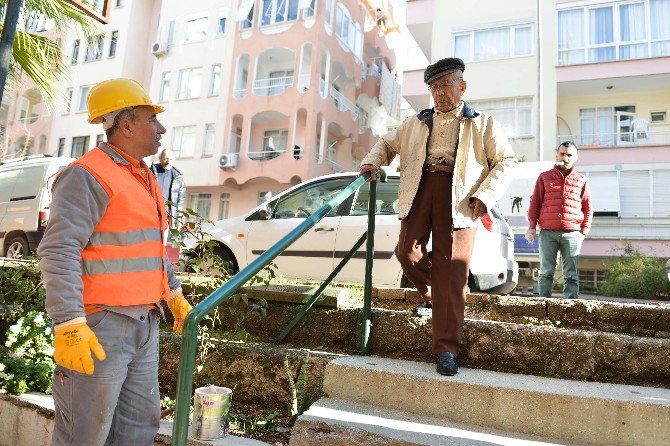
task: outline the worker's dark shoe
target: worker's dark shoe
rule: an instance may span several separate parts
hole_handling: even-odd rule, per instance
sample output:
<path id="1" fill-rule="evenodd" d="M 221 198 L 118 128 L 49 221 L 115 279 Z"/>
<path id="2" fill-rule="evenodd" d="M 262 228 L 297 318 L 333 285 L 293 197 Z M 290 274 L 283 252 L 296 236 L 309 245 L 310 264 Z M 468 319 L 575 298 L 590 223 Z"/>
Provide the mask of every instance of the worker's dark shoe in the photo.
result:
<path id="1" fill-rule="evenodd" d="M 456 356 L 452 352 L 446 351 L 436 355 L 436 363 L 437 365 L 436 370 L 439 374 L 448 376 L 452 376 L 458 373 L 458 368 Z"/>
<path id="2" fill-rule="evenodd" d="M 432 317 L 432 304 L 427 302 L 425 302 L 420 305 L 416 307 L 413 311 L 416 314 L 423 317 Z"/>

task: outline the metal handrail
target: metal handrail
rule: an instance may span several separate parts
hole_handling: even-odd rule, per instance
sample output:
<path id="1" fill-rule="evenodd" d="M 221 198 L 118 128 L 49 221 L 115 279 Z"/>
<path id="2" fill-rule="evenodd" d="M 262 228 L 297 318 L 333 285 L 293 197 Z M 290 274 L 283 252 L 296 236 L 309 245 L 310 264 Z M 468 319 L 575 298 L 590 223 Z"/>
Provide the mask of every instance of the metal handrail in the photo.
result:
<path id="1" fill-rule="evenodd" d="M 173 446 L 187 446 L 188 437 L 188 418 L 190 410 L 198 327 L 202 319 L 241 288 L 249 280 L 294 242 L 363 185 L 371 177 L 369 172 L 353 181 L 323 206 L 280 240 L 197 305 L 190 311 L 185 319 L 183 326 L 176 394 L 176 404 L 172 440 Z M 370 183 L 370 193 L 368 211 L 368 232 L 371 236 L 367 237 L 363 316 L 361 336 L 361 352 L 367 355 L 371 318 L 371 302 L 375 220 L 376 180 Z"/>

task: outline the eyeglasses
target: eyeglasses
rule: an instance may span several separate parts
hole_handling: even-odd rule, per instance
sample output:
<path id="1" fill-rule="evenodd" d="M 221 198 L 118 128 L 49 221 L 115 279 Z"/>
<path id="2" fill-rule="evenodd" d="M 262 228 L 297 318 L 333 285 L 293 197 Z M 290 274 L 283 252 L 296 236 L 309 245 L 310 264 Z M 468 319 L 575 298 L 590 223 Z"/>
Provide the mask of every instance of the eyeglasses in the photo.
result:
<path id="1" fill-rule="evenodd" d="M 459 85 L 464 80 L 461 78 L 457 79 L 455 79 L 450 81 L 438 84 L 430 84 L 428 88 L 431 92 L 438 91 L 442 91 L 454 86 Z"/>

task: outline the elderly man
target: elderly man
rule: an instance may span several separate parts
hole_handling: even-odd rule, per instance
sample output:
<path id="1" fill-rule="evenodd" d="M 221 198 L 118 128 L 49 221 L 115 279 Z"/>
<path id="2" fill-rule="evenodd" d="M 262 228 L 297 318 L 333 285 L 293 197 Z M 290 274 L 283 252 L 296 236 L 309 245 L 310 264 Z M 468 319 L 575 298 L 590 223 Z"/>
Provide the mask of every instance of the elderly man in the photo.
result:
<path id="1" fill-rule="evenodd" d="M 557 254 L 560 250 L 562 260 L 564 281 L 563 294 L 565 299 L 576 299 L 579 295 L 579 283 L 578 264 L 582 244 L 590 229 L 593 215 L 590 193 L 587 177 L 576 170 L 575 165 L 578 159 L 578 150 L 572 141 L 567 141 L 560 144 L 556 150 L 556 165 L 550 170 L 544 172 L 538 177 L 530 203 L 528 212 L 529 226 L 526 235 L 527 240 L 532 243 L 535 241 L 537 224 L 541 227 L 539 238 L 540 268 L 539 291 L 540 297 L 552 297 L 553 282 L 556 265 Z"/>
<path id="2" fill-rule="evenodd" d="M 176 225 L 177 210 L 183 210 L 185 204 L 186 194 L 183 176 L 179 170 L 174 167 L 175 153 L 169 149 L 163 149 L 160 154 L 159 162 L 152 165 L 151 169 L 157 178 L 165 200 L 171 203 L 167 206 L 168 216 L 168 224 L 172 227 Z"/>
<path id="3" fill-rule="evenodd" d="M 500 124 L 490 116 L 479 112 L 461 99 L 467 85 L 463 78 L 464 62 L 457 58 L 445 58 L 426 68 L 423 79 L 429 86 L 435 106 L 405 120 L 398 129 L 382 137 L 363 160 L 360 173 L 371 172 L 374 180 L 378 166 L 389 164 L 397 154 L 400 158 L 399 213 L 401 226 L 396 255 L 406 275 L 415 285 L 424 298 L 423 308 L 432 308 L 432 351 L 436 358 L 437 372 L 444 375 L 452 375 L 458 372 L 457 359 L 460 349 L 469 266 L 477 223 L 504 193 L 510 182 L 510 167 L 516 163 L 516 158 Z M 428 256 L 426 247 L 432 232 L 432 258 Z"/>
<path id="4" fill-rule="evenodd" d="M 94 85 L 87 98 L 88 122 L 103 124 L 108 141 L 93 149 L 59 173 L 54 183 L 50 220 L 38 250 L 41 260 L 40 265 L 46 289 L 46 309 L 54 324 L 54 358 L 57 365 L 53 378 L 53 394 L 55 405 L 55 423 L 51 445 L 125 445 L 150 446 L 158 430 L 160 418 L 160 400 L 158 384 L 158 316 L 161 311 L 160 301 L 165 300 L 175 319 L 174 330 L 180 334 L 184 319 L 191 308 L 182 295 L 180 283 L 166 257 L 166 251 L 161 236 L 167 225 L 165 205 L 155 177 L 141 160 L 156 153 L 165 130 L 156 117 L 164 108 L 153 104 L 140 84 L 130 79 L 113 79 Z"/>

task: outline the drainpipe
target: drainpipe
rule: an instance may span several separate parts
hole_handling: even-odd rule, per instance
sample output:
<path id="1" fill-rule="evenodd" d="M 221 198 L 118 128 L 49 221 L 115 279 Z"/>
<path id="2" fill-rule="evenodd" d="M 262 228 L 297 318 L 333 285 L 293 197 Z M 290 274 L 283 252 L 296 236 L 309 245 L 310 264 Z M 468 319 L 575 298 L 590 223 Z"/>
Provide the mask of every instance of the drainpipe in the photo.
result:
<path id="1" fill-rule="evenodd" d="M 543 140 L 543 127 L 542 123 L 543 113 L 542 77 L 542 25 L 541 0 L 537 0 L 537 23 L 536 27 L 537 33 L 537 58 L 537 95 L 537 104 L 536 131 L 537 151 L 538 161 L 543 161 L 543 152 L 542 148 Z"/>

